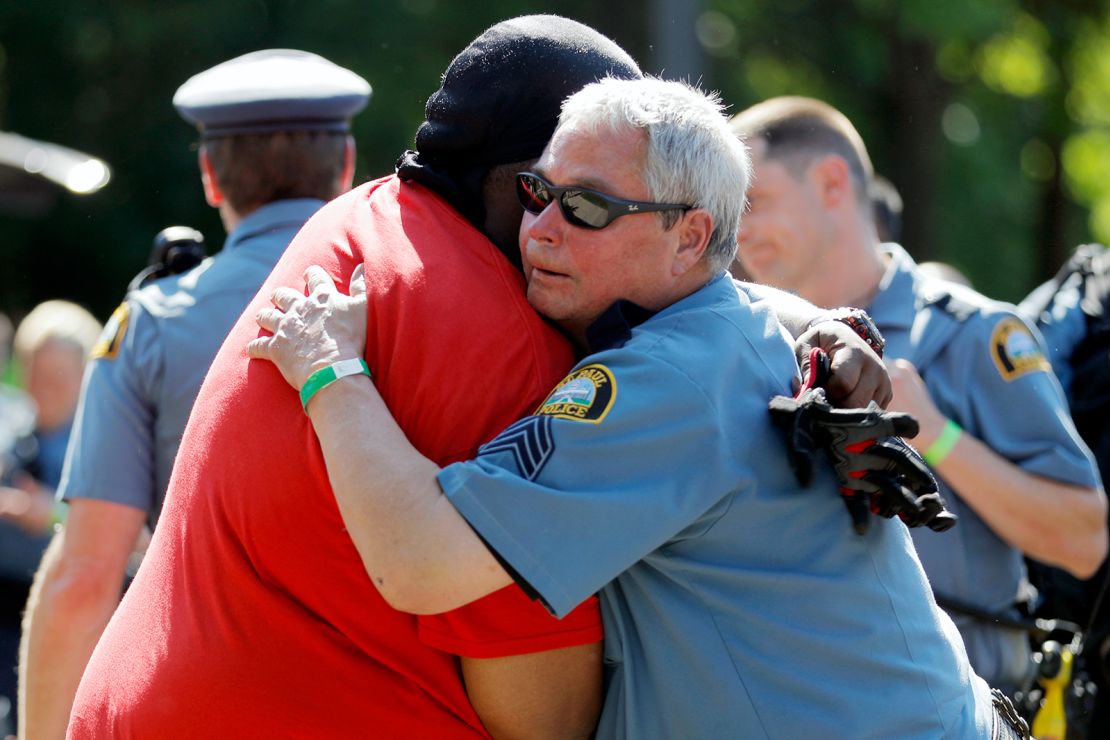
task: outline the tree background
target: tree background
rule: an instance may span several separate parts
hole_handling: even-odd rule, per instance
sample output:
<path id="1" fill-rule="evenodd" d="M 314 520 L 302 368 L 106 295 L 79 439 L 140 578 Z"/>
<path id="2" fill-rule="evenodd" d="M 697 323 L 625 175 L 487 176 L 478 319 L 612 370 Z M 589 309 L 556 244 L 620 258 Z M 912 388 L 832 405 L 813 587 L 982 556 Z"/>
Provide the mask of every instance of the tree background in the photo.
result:
<path id="1" fill-rule="evenodd" d="M 844 111 L 864 134 L 877 169 L 894 181 L 905 201 L 903 242 L 917 258 L 951 261 L 986 294 L 1014 302 L 1052 273 L 1077 243 L 1110 240 L 1110 65 L 1110 14 L 1104 0 L 650 0 L 563 1 L 333 0 L 116 0 L 106 3 L 40 0 L 0 3 L 0 128 L 101 156 L 114 170 L 109 186 L 86 198 L 60 193 L 47 212 L 32 215 L 0 214 L 0 309 L 16 320 L 42 299 L 65 298 L 84 304 L 103 320 L 117 304 L 130 277 L 145 265 L 153 235 L 168 224 L 190 224 L 203 232 L 213 253 L 225 239 L 217 214 L 204 203 L 195 162 L 196 134 L 171 108 L 172 93 L 190 76 L 228 58 L 260 48 L 291 47 L 317 52 L 364 75 L 375 89 L 370 103 L 353 125 L 359 147 L 356 182 L 389 173 L 422 119 L 424 102 L 454 54 L 486 27 L 505 18 L 529 12 L 556 12 L 591 24 L 623 45 L 650 72 L 690 78 L 720 92 L 734 112 L 771 95 L 802 94 L 823 98 Z"/>

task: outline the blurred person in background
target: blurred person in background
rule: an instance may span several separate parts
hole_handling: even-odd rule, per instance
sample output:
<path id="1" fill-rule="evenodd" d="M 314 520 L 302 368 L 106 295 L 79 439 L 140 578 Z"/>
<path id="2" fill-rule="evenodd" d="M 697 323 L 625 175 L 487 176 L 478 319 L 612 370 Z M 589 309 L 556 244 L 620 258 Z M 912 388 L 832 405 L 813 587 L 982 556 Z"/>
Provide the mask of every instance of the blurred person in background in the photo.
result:
<path id="1" fill-rule="evenodd" d="M 903 202 L 900 193 L 891 181 L 885 177 L 875 174 L 869 188 L 877 236 L 880 242 L 901 242 Z"/>
<path id="2" fill-rule="evenodd" d="M 349 133 L 349 119 L 366 105 L 371 87 L 362 77 L 319 56 L 298 50 L 276 49 L 245 54 L 196 75 L 179 88 L 173 100 L 180 115 L 200 130 L 199 175 L 208 204 L 217 209 L 228 235 L 222 251 L 188 271 L 149 282 L 131 293 L 113 314 L 91 358 L 58 496 L 69 504 L 69 517 L 44 556 L 27 608 L 20 679 L 21 737 L 63 738 L 76 688 L 89 656 L 119 600 L 128 560 L 145 525 L 155 526 L 185 424 L 204 375 L 227 332 L 301 226 L 327 201 L 351 188 L 355 145 Z"/>
<path id="3" fill-rule="evenodd" d="M 750 211 L 741 228 L 739 256 L 746 270 L 758 281 L 791 290 L 821 306 L 860 306 L 869 312 L 884 335 L 894 389 L 892 409 L 912 413 L 920 422 L 920 433 L 912 442 L 938 477 L 943 496 L 960 518 L 959 525 L 943 536 L 919 528 L 912 537 L 939 602 L 953 613 L 976 671 L 993 685 L 1012 694 L 1032 678 L 1028 635 L 954 609 L 957 602 L 990 614 L 1019 618 L 1030 597 L 1022 553 L 1085 577 L 1095 572 L 1107 552 L 1106 501 L 1090 452 L 1072 424 L 1064 397 L 1039 346 L 1039 335 L 1008 306 L 953 284 L 925 277 L 901 246 L 880 243 L 874 223 L 870 160 L 860 135 L 842 113 L 822 102 L 804 97 L 774 98 L 741 112 L 733 120 L 734 131 L 752 147 L 755 182 L 749 193 Z"/>
<path id="4" fill-rule="evenodd" d="M 1019 306 L 1019 311 L 1042 331 L 1048 357 L 1065 393 L 1077 429 L 1094 454 L 1104 480 L 1110 472 L 1110 354 L 1110 250 L 1098 243 L 1080 246 L 1052 279 L 1035 289 Z M 1038 616 L 1071 620 L 1085 630 L 1085 666 L 1098 688 L 1087 737 L 1110 737 L 1110 604 L 1107 600 L 1107 590 L 1110 586 L 1110 562 L 1104 561 L 1097 574 L 1090 579 L 1079 579 L 1065 571 L 1038 563 L 1030 563 L 1031 579 L 1041 593 L 1042 601 Z"/>
<path id="5" fill-rule="evenodd" d="M 15 368 L 10 361 L 14 327 L 6 314 L 0 313 L 0 451 L 7 455 L 14 453 L 16 440 L 30 433 L 34 426 L 34 411 L 32 403 L 24 390 L 10 383 L 14 383 Z"/>
<path id="6" fill-rule="evenodd" d="M 99 322 L 85 309 L 68 301 L 50 300 L 35 307 L 20 323 L 14 339 L 14 351 L 30 404 L 23 403 L 14 394 L 4 403 L 3 438 L 0 450 L 0 695 L 15 703 L 15 679 L 21 616 L 35 570 L 48 541 L 53 522 L 61 516 L 55 509 L 54 492 L 60 481 L 64 456 L 76 408 L 86 360 L 101 330 Z"/>
<path id="7" fill-rule="evenodd" d="M 54 491 L 60 482 L 65 452 L 78 400 L 86 360 L 101 330 L 99 322 L 85 309 L 68 301 L 52 300 L 36 306 L 20 324 L 14 340 L 14 348 L 35 420 L 33 432 L 15 447 L 19 468 L 8 472 L 6 476 L 14 485 L 0 488 L 0 516 L 34 534 L 41 534 L 49 528 L 54 507 Z"/>

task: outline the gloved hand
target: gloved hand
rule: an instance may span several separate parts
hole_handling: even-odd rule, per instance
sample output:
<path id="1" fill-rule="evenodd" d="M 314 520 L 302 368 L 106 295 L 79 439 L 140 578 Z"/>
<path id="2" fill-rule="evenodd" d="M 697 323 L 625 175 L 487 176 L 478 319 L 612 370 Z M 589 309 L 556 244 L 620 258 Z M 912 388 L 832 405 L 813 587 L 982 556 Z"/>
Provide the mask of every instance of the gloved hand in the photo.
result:
<path id="1" fill-rule="evenodd" d="M 797 397 L 775 396 L 769 406 L 773 422 L 786 432 L 791 465 L 800 484 L 805 487 L 811 482 L 819 449 L 832 462 L 840 483 L 840 490 L 857 534 L 866 533 L 871 513 L 886 517 L 897 516 L 910 527 L 925 525 L 935 531 L 945 531 L 955 524 L 957 518 L 945 509 L 934 479 L 924 462 L 900 437 L 914 437 L 918 431 L 917 422 L 908 414 L 882 411 L 875 402 L 863 409 L 838 409 L 831 406 L 820 384 L 828 363 L 817 356 L 811 358 L 809 374 Z"/>

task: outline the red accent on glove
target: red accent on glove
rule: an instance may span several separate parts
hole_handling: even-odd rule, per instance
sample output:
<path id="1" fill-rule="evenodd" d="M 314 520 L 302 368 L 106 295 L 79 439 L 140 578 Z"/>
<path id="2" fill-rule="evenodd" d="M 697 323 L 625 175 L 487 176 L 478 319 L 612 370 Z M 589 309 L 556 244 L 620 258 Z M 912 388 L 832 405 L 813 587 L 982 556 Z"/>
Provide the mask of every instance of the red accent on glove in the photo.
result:
<path id="1" fill-rule="evenodd" d="M 819 347 L 815 347 L 810 350 L 808 358 L 808 364 L 809 370 L 801 386 L 795 396 L 796 399 L 801 397 L 805 392 L 815 387 L 823 386 L 826 379 L 823 371 L 824 361 L 821 356 L 826 355 L 824 350 Z"/>

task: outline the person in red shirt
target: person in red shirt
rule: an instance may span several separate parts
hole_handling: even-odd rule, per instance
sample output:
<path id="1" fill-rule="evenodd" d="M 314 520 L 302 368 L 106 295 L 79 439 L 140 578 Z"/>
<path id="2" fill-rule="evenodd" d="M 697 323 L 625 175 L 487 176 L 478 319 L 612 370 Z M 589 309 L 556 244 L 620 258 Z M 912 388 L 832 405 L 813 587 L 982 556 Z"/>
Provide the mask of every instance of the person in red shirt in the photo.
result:
<path id="1" fill-rule="evenodd" d="M 299 233 L 216 357 L 186 428 L 160 522 L 144 563 L 94 653 L 78 690 L 69 729 L 70 737 L 194 737 L 201 722 L 207 736 L 434 737 L 589 735 L 600 707 L 600 618 L 595 600 L 559 621 L 513 586 L 472 605 L 446 614 L 416 617 L 390 609 L 367 575 L 337 509 L 317 442 L 306 416 L 274 367 L 248 362 L 243 347 L 258 332 L 253 319 L 276 285 L 289 284 L 314 262 L 347 276 L 361 263 L 378 296 L 365 360 L 382 384 L 383 394 L 416 447 L 442 465 L 468 458 L 506 425 L 534 408 L 574 362 L 570 344 L 526 304 L 522 274 L 477 227 L 496 234 L 498 217 L 520 220 L 519 206 L 484 213 L 483 186 L 543 151 L 564 97 L 604 75 L 639 77 L 635 62 L 612 42 L 583 25 L 551 15 L 503 21 L 480 36 L 455 59 L 428 106 L 415 151 L 403 156 L 398 175 L 368 183 L 324 206 Z"/>

